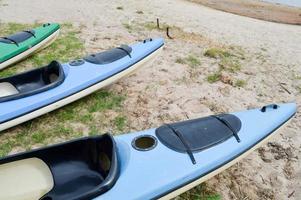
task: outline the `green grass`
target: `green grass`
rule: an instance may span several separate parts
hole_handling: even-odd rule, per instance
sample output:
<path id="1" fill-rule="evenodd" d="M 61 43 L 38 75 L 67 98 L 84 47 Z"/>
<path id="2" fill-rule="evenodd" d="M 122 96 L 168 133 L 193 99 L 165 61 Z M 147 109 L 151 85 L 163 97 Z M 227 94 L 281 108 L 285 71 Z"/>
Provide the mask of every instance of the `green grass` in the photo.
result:
<path id="1" fill-rule="evenodd" d="M 221 76 L 221 73 L 219 72 L 215 72 L 215 73 L 208 75 L 207 78 L 206 78 L 209 83 L 214 83 L 220 80 Z"/>
<path id="2" fill-rule="evenodd" d="M 79 38 L 79 30 L 75 29 L 70 23 L 66 23 L 61 25 L 61 31 L 59 36 L 56 41 L 46 48 L 34 54 L 27 59 L 19 63 L 0 72 L 0 77 L 4 77 L 13 75 L 20 71 L 28 70 L 29 69 L 43 66 L 49 64 L 52 60 L 57 60 L 61 62 L 67 62 L 73 59 L 81 58 L 84 54 L 84 47 L 82 42 Z M 0 29 L 0 35 L 7 35 L 23 30 L 33 28 L 42 24 L 29 24 L 9 23 L 6 24 L 1 24 Z"/>
<path id="3" fill-rule="evenodd" d="M 245 59 L 243 53 L 241 49 L 235 48 L 233 47 L 228 49 L 216 48 L 211 48 L 205 51 L 204 55 L 211 58 L 219 59 L 219 65 L 221 69 L 222 70 L 226 70 L 233 73 L 241 70 L 241 63 L 240 61 Z"/>
<path id="4" fill-rule="evenodd" d="M 221 69 L 221 70 L 225 70 L 233 73 L 237 72 L 241 70 L 241 65 L 239 61 L 235 59 L 225 58 L 224 58 L 220 61 L 219 65 Z"/>
<path id="5" fill-rule="evenodd" d="M 121 131 L 123 130 L 126 124 L 126 117 L 124 116 L 118 116 L 114 119 L 114 123 L 118 130 Z"/>
<path id="6" fill-rule="evenodd" d="M 13 144 L 12 146 L 11 142 L 7 141 L 4 143 L 2 143 L 0 150 L 0 157 L 6 156 L 10 151 L 11 153 L 12 147 L 13 149 Z"/>
<path id="7" fill-rule="evenodd" d="M 247 85 L 245 84 L 247 84 L 245 80 L 241 80 L 239 79 L 235 81 L 234 86 L 237 87 L 243 87 Z"/>
<path id="8" fill-rule="evenodd" d="M 233 55 L 229 52 L 223 49 L 219 48 L 211 48 L 207 50 L 206 50 L 204 54 L 206 56 L 212 58 L 223 58 L 232 56 Z"/>
<path id="9" fill-rule="evenodd" d="M 93 99 L 97 100 L 90 106 L 88 110 L 92 113 L 95 112 L 103 111 L 107 109 L 112 109 L 115 107 L 120 107 L 120 106 L 124 99 L 124 97 L 119 95 L 114 95 L 113 93 L 106 91 L 102 91 L 93 95 Z"/>
<path id="10" fill-rule="evenodd" d="M 186 63 L 191 67 L 196 67 L 200 65 L 201 64 L 200 60 L 196 57 L 192 55 L 189 55 L 186 59 Z"/>
<path id="11" fill-rule="evenodd" d="M 200 65 L 201 65 L 201 63 L 198 57 L 197 57 L 193 55 L 188 55 L 187 57 L 183 58 L 177 58 L 175 61 L 176 63 L 181 64 L 186 64 L 190 67 L 194 68 Z"/>
<path id="12" fill-rule="evenodd" d="M 241 48 L 237 47 L 220 48 L 214 47 L 215 48 L 210 48 L 205 51 L 204 56 L 211 58 L 217 59 L 219 68 L 217 72 L 210 74 L 206 78 L 209 83 L 213 83 L 221 80 L 221 74 L 226 71 L 231 74 L 239 72 L 242 68 L 242 60 L 244 60 L 245 59 L 244 52 Z M 234 84 L 230 84 L 236 87 L 244 87 L 247 83 L 241 80 L 237 80 Z"/>

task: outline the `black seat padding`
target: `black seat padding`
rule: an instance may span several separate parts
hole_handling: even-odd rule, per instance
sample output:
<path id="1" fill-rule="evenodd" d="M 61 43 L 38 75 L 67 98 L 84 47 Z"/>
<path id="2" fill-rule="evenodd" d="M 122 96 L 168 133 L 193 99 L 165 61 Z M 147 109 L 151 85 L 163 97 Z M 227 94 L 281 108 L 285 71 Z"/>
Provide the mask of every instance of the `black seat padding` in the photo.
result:
<path id="1" fill-rule="evenodd" d="M 0 159 L 0 164 L 11 162 L 18 160 L 35 157 L 44 161 L 48 166 L 53 176 L 54 186 L 51 191 L 44 195 L 40 200 L 86 200 L 94 198 L 102 194 L 112 188 L 119 176 L 119 170 L 116 146 L 114 139 L 111 135 L 106 134 L 101 136 L 89 137 L 75 140 L 64 143 L 19 154 L 2 159 Z"/>
<path id="2" fill-rule="evenodd" d="M 131 51 L 132 53 L 132 49 L 131 47 L 126 45 L 122 45 L 121 47 L 116 48 L 99 53 L 90 55 L 85 57 L 84 60 L 86 60 L 88 62 L 96 64 L 106 64 L 111 63 L 120 59 L 126 56 L 130 56 Z"/>
<path id="3" fill-rule="evenodd" d="M 18 44 L 25 41 L 30 38 L 33 37 L 34 37 L 35 31 L 33 30 L 28 30 L 30 31 L 25 31 L 19 32 L 15 34 L 1 38 L 0 37 L 0 42 L 5 43 L 6 43 L 10 44 L 16 42 L 14 43 Z"/>
<path id="4" fill-rule="evenodd" d="M 12 85 L 17 89 L 19 93 L 17 94 L 1 97 L 0 98 L 0 103 L 2 102 L 19 99 L 49 90 L 60 85 L 64 81 L 65 77 L 63 68 L 60 63 L 56 61 L 52 61 L 50 64 L 44 67 L 36 69 L 19 74 L 9 77 L 0 79 L 0 83 L 8 82 Z"/>
<path id="5" fill-rule="evenodd" d="M 169 125 L 175 130 L 180 134 L 181 134 L 183 139 L 188 146 L 191 152 L 197 152 L 207 148 L 211 147 L 228 139 L 233 136 L 233 132 L 223 123 L 217 119 L 213 117 L 206 117 L 172 124 Z M 181 152 L 186 152 L 187 150 L 182 142 L 178 136 L 174 133 L 172 129 L 165 125 L 164 125 L 156 129 L 156 134 L 160 141 L 169 148 L 176 151 Z M 241 123 L 240 119 L 233 115 L 229 114 L 224 114 L 220 115 L 217 115 L 225 120 L 238 132 L 241 128 Z"/>

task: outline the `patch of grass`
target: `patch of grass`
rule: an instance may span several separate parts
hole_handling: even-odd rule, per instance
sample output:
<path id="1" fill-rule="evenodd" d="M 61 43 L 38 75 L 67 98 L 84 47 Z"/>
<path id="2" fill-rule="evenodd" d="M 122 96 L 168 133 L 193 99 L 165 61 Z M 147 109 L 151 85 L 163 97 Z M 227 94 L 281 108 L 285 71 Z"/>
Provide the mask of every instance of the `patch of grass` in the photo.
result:
<path id="1" fill-rule="evenodd" d="M 219 72 L 215 72 L 215 73 L 208 75 L 207 78 L 206 78 L 209 83 L 214 83 L 220 80 L 221 78 L 221 73 Z"/>
<path id="2" fill-rule="evenodd" d="M 0 78 L 12 76 L 12 75 L 16 74 L 17 70 L 17 68 L 15 67 L 8 67 L 10 68 L 6 68 L 5 70 L 0 71 Z"/>
<path id="3" fill-rule="evenodd" d="M 10 23 L 1 23 L 0 30 L 1 35 L 0 33 L 0 35 L 4 36 L 8 35 L 21 31 L 25 29 L 25 30 L 31 28 L 32 28 L 39 25 L 40 24 L 25 24 L 9 22 Z"/>
<path id="4" fill-rule="evenodd" d="M 219 59 L 218 64 L 220 68 L 219 70 L 220 72 L 225 71 L 232 72 L 230 73 L 235 73 L 241 70 L 242 66 L 241 65 L 241 60 L 243 60 L 245 59 L 244 54 L 242 49 L 238 47 L 231 47 L 226 49 L 213 47 L 215 48 L 213 48 L 207 49 L 204 55 L 211 58 Z M 213 75 L 213 80 L 215 80 Z"/>
<path id="5" fill-rule="evenodd" d="M 181 64 L 186 64 L 191 67 L 194 68 L 200 65 L 201 63 L 200 61 L 196 56 L 192 55 L 188 55 L 187 57 L 183 58 L 177 58 L 175 62 Z"/>
<path id="6" fill-rule="evenodd" d="M 239 61 L 235 59 L 225 58 L 223 58 L 219 63 L 219 65 L 221 69 L 221 70 L 225 70 L 233 73 L 241 70 L 241 65 Z"/>
<path id="7" fill-rule="evenodd" d="M 58 111 L 57 116 L 56 116 L 58 120 L 65 121 L 71 120 L 74 119 L 74 118 L 76 115 L 77 114 L 75 108 L 74 109 L 75 105 L 74 107 L 75 104 L 72 104 L 68 106 L 63 109 Z"/>
<path id="8" fill-rule="evenodd" d="M 87 123 L 93 120 L 93 116 L 89 113 L 82 115 L 80 115 L 79 120 L 83 123 Z"/>
<path id="9" fill-rule="evenodd" d="M 79 30 L 75 29 L 70 23 L 61 24 L 61 29 L 60 34 L 56 40 L 52 44 L 46 48 L 34 54 L 30 57 L 19 63 L 0 72 L 0 77 L 5 77 L 13 75 L 18 72 L 27 70 L 30 68 L 42 67 L 48 64 L 53 60 L 57 60 L 61 62 L 67 62 L 73 59 L 76 59 L 82 57 L 84 52 L 84 47 L 82 42 L 79 38 Z M 0 35 L 4 36 L 18 32 L 22 30 L 30 29 L 34 27 L 40 26 L 42 24 L 28 24 L 10 23 L 5 24 L 1 24 L 0 29 Z"/>
<path id="10" fill-rule="evenodd" d="M 32 57 L 32 61 L 35 66 L 39 66 L 47 64 L 53 60 L 58 60 L 62 62 L 67 62 L 73 59 L 77 59 L 82 57 L 84 48 L 82 41 L 80 40 L 78 35 L 80 31 L 74 30 L 68 23 L 67 25 L 63 24 L 61 28 L 62 31 L 61 34 L 54 43 L 47 48 L 43 50 L 43 53 L 38 53 L 33 55 Z"/>
<path id="11" fill-rule="evenodd" d="M 108 109 L 112 109 L 118 107 L 120 107 L 122 102 L 123 102 L 124 98 L 123 96 L 113 94 L 112 92 L 106 91 L 101 91 L 93 95 L 93 99 L 95 99 L 94 103 L 88 108 L 89 112 L 97 112 L 102 111 Z"/>
<path id="12" fill-rule="evenodd" d="M 204 54 L 206 56 L 212 58 L 226 58 L 231 56 L 233 55 L 229 52 L 223 49 L 219 48 L 211 48 L 207 50 L 206 51 Z"/>
<path id="13" fill-rule="evenodd" d="M 10 141 L 6 142 L 2 144 L 1 143 L 0 153 L 0 157 L 6 156 L 10 151 L 11 153 L 12 147 L 12 145 Z"/>
<path id="14" fill-rule="evenodd" d="M 36 132 L 32 134 L 32 137 L 31 137 L 34 143 L 43 143 L 46 139 L 46 135 L 40 132 Z"/>
<path id="15" fill-rule="evenodd" d="M 187 64 L 191 67 L 195 67 L 201 64 L 200 60 L 196 57 L 192 55 L 189 55 L 186 59 Z"/>
<path id="16" fill-rule="evenodd" d="M 92 136 L 94 136 L 99 135 L 96 125 L 95 127 L 94 125 L 90 127 L 89 135 Z"/>
<path id="17" fill-rule="evenodd" d="M 247 85 L 245 84 L 247 84 L 245 80 L 244 80 L 239 79 L 235 81 L 234 86 L 237 87 L 243 87 Z"/>
<path id="18" fill-rule="evenodd" d="M 126 124 L 126 117 L 124 116 L 118 116 L 114 119 L 114 123 L 118 130 L 121 131 L 123 130 Z"/>
<path id="19" fill-rule="evenodd" d="M 183 194 L 178 197 L 175 198 L 175 200 L 222 200 L 222 199 L 221 195 L 218 194 L 211 189 L 207 187 L 206 183 L 202 183 L 202 184 L 187 192 Z"/>
<path id="20" fill-rule="evenodd" d="M 117 10 L 121 10 L 125 9 L 121 6 L 116 7 Z"/>

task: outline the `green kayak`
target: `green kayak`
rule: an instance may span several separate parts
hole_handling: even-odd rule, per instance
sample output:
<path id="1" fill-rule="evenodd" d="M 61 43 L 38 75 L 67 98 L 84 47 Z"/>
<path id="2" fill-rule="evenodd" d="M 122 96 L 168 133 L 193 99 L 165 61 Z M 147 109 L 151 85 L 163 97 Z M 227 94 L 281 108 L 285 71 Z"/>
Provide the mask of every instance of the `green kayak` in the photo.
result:
<path id="1" fill-rule="evenodd" d="M 60 25 L 56 23 L 48 23 L 34 29 L 22 31 L 9 36 L 4 37 L 0 37 L 0 70 L 8 66 L 21 60 L 35 52 L 39 50 L 48 46 L 55 40 L 59 33 Z"/>

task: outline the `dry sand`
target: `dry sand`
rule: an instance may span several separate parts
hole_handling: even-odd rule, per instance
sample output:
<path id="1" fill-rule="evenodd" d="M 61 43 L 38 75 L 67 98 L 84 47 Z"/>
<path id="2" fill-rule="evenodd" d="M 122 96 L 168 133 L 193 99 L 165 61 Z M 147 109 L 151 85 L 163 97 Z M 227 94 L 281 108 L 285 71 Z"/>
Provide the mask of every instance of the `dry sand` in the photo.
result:
<path id="1" fill-rule="evenodd" d="M 81 37 L 85 44 L 87 52 L 97 51 L 123 43 L 127 43 L 147 37 L 164 36 L 163 32 L 155 30 L 147 31 L 141 24 L 160 18 L 164 22 L 179 29 L 172 28 L 173 40 L 166 39 L 166 45 L 162 54 L 152 66 L 141 69 L 135 74 L 113 85 L 109 89 L 125 94 L 127 98 L 124 108 L 128 114 L 128 130 L 139 130 L 156 126 L 167 122 L 203 116 L 219 112 L 237 111 L 243 109 L 256 107 L 275 102 L 295 101 L 301 106 L 301 27 L 267 22 L 218 11 L 192 3 L 180 0 L 125 1 L 97 0 L 84 1 L 26 0 L 3 0 L 0 9 L 0 21 L 5 22 L 31 23 L 36 21 L 41 22 L 71 22 L 81 28 Z M 301 135 L 300 111 L 292 122 L 272 141 L 239 163 L 208 181 L 208 185 L 216 190 L 226 199 L 301 199 Z M 234 87 L 227 81 L 210 84 L 206 81 L 206 77 L 218 68 L 217 60 L 202 56 L 207 48 L 222 46 L 228 48 L 232 47 L 236 51 L 243 52 L 245 59 L 241 61 L 243 70 L 225 75 L 230 79 L 244 79 L 247 83 L 245 87 Z M 199 66 L 192 68 L 185 64 L 181 64 L 174 62 L 179 58 L 183 58 L 190 54 L 198 56 L 201 62 Z M 131 27 L 130 31 L 126 29 L 124 23 Z"/>

